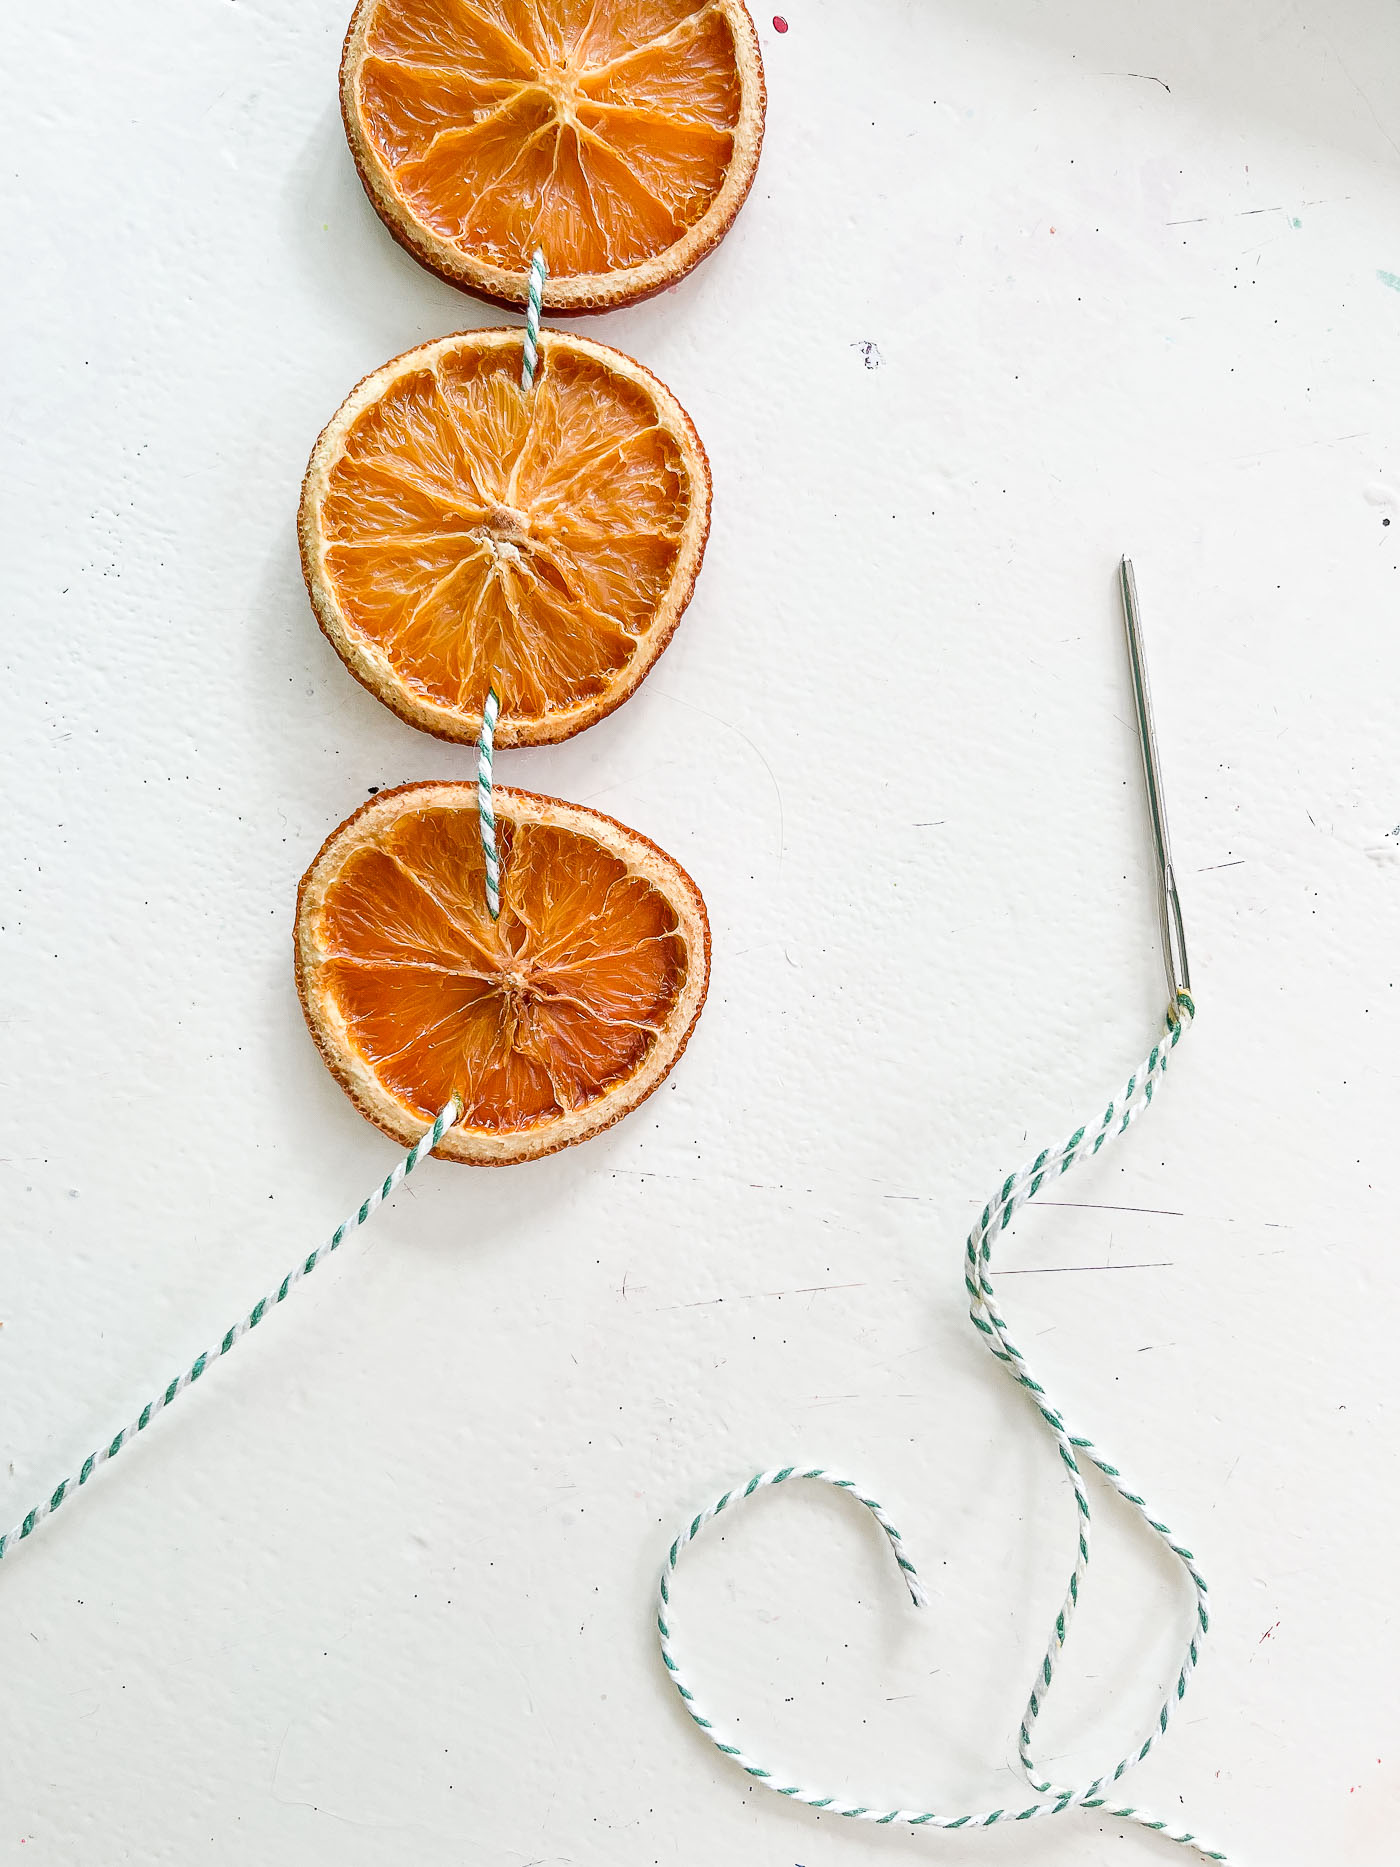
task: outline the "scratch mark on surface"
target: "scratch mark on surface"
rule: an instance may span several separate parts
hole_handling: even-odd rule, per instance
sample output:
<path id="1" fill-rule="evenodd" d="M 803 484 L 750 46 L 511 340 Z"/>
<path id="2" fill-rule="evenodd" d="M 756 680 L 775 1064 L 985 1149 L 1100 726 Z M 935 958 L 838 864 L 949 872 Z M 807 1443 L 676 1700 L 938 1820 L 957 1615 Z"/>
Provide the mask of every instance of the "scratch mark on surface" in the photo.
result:
<path id="1" fill-rule="evenodd" d="M 1326 42 L 1342 73 L 1365 105 L 1375 127 L 1396 154 L 1400 157 L 1400 146 L 1383 125 L 1367 93 L 1353 76 L 1350 70 L 1329 38 Z"/>
<path id="2" fill-rule="evenodd" d="M 1221 218 L 1241 218 L 1286 211 L 1281 205 L 1275 205 L 1235 211 Z M 1203 224 L 1217 217 L 1209 216 L 1199 216 L 1170 221 L 1163 223 L 1169 227 L 1197 224 Z"/>
<path id="3" fill-rule="evenodd" d="M 1073 1272 L 1123 1271 L 1156 1268 L 1174 1268 L 1174 1261 L 1158 1261 L 1123 1264 L 1104 1264 L 1049 1267 L 1034 1267 L 1014 1269 L 1003 1269 L 997 1274 L 1000 1278 L 1023 1275 L 1059 1274 Z"/>
<path id="4" fill-rule="evenodd" d="M 772 782 L 778 809 L 778 863 L 781 868 L 785 851 L 785 815 L 781 790 L 772 765 L 758 744 L 743 730 L 724 718 L 663 690 L 657 690 L 661 698 L 711 720 L 742 739 L 760 761 Z"/>
<path id="5" fill-rule="evenodd" d="M 1241 464 L 1296 451 L 1304 451 L 1311 448 L 1337 445 L 1350 440 L 1369 437 L 1370 431 L 1362 431 L 1337 437 L 1325 438 L 1310 442 L 1289 444 L 1279 448 L 1262 451 L 1257 453 L 1228 457 L 1228 464 Z"/>
<path id="6" fill-rule="evenodd" d="M 1170 94 L 1171 86 L 1164 80 L 1151 74 L 1127 73 L 1106 72 L 1101 75 L 1119 77 L 1156 83 Z"/>
<path id="7" fill-rule="evenodd" d="M 713 1298 L 693 1300 L 682 1303 L 659 1306 L 658 1312 L 688 1308 L 714 1306 L 727 1300 L 734 1302 L 773 1300 L 804 1294 L 813 1294 L 869 1287 L 865 1282 L 800 1287 L 788 1290 L 747 1293 L 733 1293 L 728 1296 L 722 1295 Z"/>
<path id="8" fill-rule="evenodd" d="M 628 1177 L 640 1180 L 659 1180 L 684 1184 L 700 1184 L 699 1176 L 668 1174 L 653 1170 L 639 1170 L 617 1167 L 604 1170 L 613 1177 Z"/>
<path id="9" fill-rule="evenodd" d="M 1206 866 L 1197 870 L 1196 873 L 1204 873 L 1243 865 L 1246 859 L 1235 859 L 1225 862 Z"/>
<path id="10" fill-rule="evenodd" d="M 1096 1202 L 1071 1202 L 1040 1199 L 1036 1203 L 1043 1207 L 1054 1207 L 1136 1213 L 1162 1216 L 1185 1217 L 1184 1212 L 1167 1209 L 1146 1208 L 1135 1206 L 1104 1204 Z"/>

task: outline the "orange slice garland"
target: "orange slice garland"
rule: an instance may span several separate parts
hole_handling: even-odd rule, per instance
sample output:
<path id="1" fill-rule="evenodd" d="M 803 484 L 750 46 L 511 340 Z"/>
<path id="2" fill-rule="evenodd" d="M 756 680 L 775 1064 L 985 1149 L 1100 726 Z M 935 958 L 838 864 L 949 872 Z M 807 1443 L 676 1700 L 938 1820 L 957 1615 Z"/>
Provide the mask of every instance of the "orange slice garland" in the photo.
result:
<path id="1" fill-rule="evenodd" d="M 498 746 L 562 741 L 614 709 L 635 689 L 670 639 L 693 590 L 710 524 L 710 474 L 705 452 L 684 409 L 654 376 L 622 353 L 573 335 L 542 333 L 534 388 L 521 391 L 519 332 L 489 330 L 462 333 L 424 345 L 384 365 L 355 389 L 318 440 L 304 481 L 299 528 L 304 575 L 318 621 L 353 675 L 410 723 L 449 740 L 475 741 L 492 678 L 501 703 Z"/>
<path id="2" fill-rule="evenodd" d="M 676 282 L 715 246 L 731 224 L 751 185 L 761 147 L 766 99 L 758 39 L 742 0 L 361 0 L 348 29 L 341 69 L 342 110 L 351 152 L 370 200 L 396 240 L 441 277 L 500 305 L 524 304 L 531 253 L 541 245 L 550 269 L 543 305 L 554 314 L 606 310 L 644 298 Z"/>
<path id="3" fill-rule="evenodd" d="M 599 1132 L 635 1108 L 665 1078 L 685 1048 L 707 994 L 710 940 L 703 898 L 684 870 L 646 838 L 593 810 L 497 785 L 492 794 L 505 871 L 500 919 L 488 918 L 475 785 L 426 782 L 382 793 L 334 831 L 301 881 L 295 935 L 298 988 L 309 1027 L 328 1066 L 363 1114 L 402 1144 L 410 1144 L 454 1094 L 464 1111 L 437 1146 L 438 1157 L 476 1164 L 502 1164 L 543 1156 Z"/>

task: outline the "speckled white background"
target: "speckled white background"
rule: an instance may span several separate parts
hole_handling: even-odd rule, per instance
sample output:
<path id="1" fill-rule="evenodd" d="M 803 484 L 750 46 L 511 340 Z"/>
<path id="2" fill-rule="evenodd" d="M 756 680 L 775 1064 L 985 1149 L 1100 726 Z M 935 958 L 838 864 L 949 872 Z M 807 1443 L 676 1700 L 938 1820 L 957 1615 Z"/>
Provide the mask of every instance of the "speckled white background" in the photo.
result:
<path id="1" fill-rule="evenodd" d="M 1201 1017 L 1152 1121 L 1016 1235 L 1003 1295 L 1054 1388 L 1200 1551 L 1218 1615 L 1202 1677 L 1134 1793 L 1228 1841 L 1246 1867 L 1383 1867 L 1400 1817 L 1395 1334 L 1400 446 L 1400 15 L 1389 0 L 785 0 L 786 36 L 761 19 L 772 100 L 756 192 L 724 248 L 675 293 L 588 328 L 644 358 L 692 410 L 716 470 L 715 528 L 698 595 L 673 648 L 632 704 L 566 748 L 501 756 L 502 775 L 613 811 L 672 849 L 707 891 L 716 940 L 711 1004 L 673 1083 L 621 1130 L 527 1171 L 428 1168 L 377 1226 L 0 1575 L 0 1863 L 426 1866 L 1100 1867 L 1168 1852 L 1087 1816 L 988 1837 L 869 1832 L 775 1802 L 706 1752 L 669 1698 L 648 1627 L 653 1570 L 677 1520 L 759 1464 L 814 1457 L 851 1468 L 895 1513 L 936 1594 L 915 1618 L 861 1514 L 824 1495 L 765 1498 L 693 1559 L 677 1619 L 698 1678 L 752 1746 L 802 1777 L 883 1799 L 971 1808 L 1014 1797 L 1014 1726 L 1072 1553 L 1072 1506 L 1056 1459 L 965 1323 L 958 1254 L 971 1215 L 1007 1168 L 1099 1106 L 1150 1041 L 1163 994 L 1112 569 L 1125 547 L 1138 562 Z M 302 1029 L 289 966 L 294 883 L 324 835 L 378 784 L 468 772 L 470 754 L 413 734 L 351 682 L 313 627 L 295 561 L 296 488 L 314 434 L 353 380 L 412 342 L 497 316 L 430 279 L 390 243 L 359 193 L 336 116 L 335 68 L 348 0 L 50 0 L 7 22 L 3 781 L 0 1489 L 11 1522 L 311 1246 L 394 1156 L 329 1081 Z M 1152 1715 L 1188 1618 L 1180 1581 L 1106 1508 L 1091 1589 L 1045 1738 L 1071 1778 L 1115 1757 Z"/>

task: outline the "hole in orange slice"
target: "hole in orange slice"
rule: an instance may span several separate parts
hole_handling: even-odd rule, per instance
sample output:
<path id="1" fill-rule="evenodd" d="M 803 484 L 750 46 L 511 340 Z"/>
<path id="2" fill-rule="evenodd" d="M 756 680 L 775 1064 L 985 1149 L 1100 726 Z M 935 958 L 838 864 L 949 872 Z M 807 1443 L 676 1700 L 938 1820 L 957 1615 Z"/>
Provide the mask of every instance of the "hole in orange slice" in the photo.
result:
<path id="1" fill-rule="evenodd" d="M 494 924 L 487 914 L 475 786 L 429 782 L 382 793 L 333 832 L 301 882 L 296 923 L 297 980 L 308 1025 L 329 1067 L 364 1115 L 406 1146 L 455 1094 L 465 1111 L 436 1150 L 444 1159 L 494 1165 L 539 1157 L 597 1133 L 636 1107 L 665 1078 L 686 1046 L 708 987 L 709 929 L 702 896 L 681 867 L 643 836 L 592 810 L 500 786 L 492 791 L 504 869 L 501 916 Z"/>
<path id="2" fill-rule="evenodd" d="M 533 390 L 520 389 L 521 338 L 517 331 L 476 331 L 437 340 L 391 361 L 358 385 L 318 440 L 304 483 L 299 528 L 304 575 L 321 626 L 353 674 L 408 722 L 445 738 L 474 741 L 492 679 L 502 704 L 496 740 L 501 746 L 556 743 L 606 715 L 631 693 L 666 646 L 692 593 L 709 529 L 710 477 L 705 452 L 683 408 L 655 377 L 622 353 L 572 335 L 544 334 Z"/>
<path id="3" fill-rule="evenodd" d="M 688 272 L 724 235 L 750 188 L 762 142 L 766 93 L 757 36 L 742 0 L 361 0 L 347 34 L 341 72 L 342 108 L 350 147 L 369 198 L 395 238 L 441 277 L 500 304 L 523 304 L 532 251 L 542 245 L 550 265 L 545 308 L 562 313 L 614 308 L 659 291 Z"/>

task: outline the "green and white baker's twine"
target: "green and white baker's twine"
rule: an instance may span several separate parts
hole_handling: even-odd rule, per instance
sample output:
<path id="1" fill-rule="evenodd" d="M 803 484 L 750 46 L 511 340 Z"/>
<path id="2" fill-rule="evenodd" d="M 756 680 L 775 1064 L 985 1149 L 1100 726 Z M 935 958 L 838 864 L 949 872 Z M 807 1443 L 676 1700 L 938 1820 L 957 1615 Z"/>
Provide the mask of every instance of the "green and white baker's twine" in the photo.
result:
<path id="1" fill-rule="evenodd" d="M 960 1830 L 1027 1822 L 1076 1808 L 1096 1810 L 1118 1820 L 1135 1822 L 1195 1851 L 1204 1860 L 1224 1864 L 1228 1857 L 1190 1831 L 1117 1799 L 1113 1786 L 1152 1750 L 1188 1687 L 1209 1622 L 1206 1585 L 1193 1556 L 1086 1436 L 1072 1432 L 1014 1341 L 994 1295 L 990 1272 L 993 1246 L 1021 1206 L 1076 1165 L 1096 1155 L 1146 1111 L 1178 1041 L 1194 1016 L 1194 1002 L 1180 991 L 1157 1046 L 1092 1129 L 1081 1126 L 1060 1147 L 1043 1150 L 1028 1166 L 1009 1176 L 982 1213 L 966 1244 L 965 1276 L 972 1322 L 994 1356 L 1030 1397 L 1055 1442 L 1074 1494 L 1077 1522 L 1077 1551 L 1065 1599 L 1035 1678 L 1019 1733 L 1019 1760 L 1037 1799 L 1020 1806 L 964 1814 L 874 1806 L 842 1794 L 805 1786 L 755 1760 L 703 1711 L 675 1656 L 672 1629 L 672 1579 L 684 1551 L 714 1519 L 760 1490 L 795 1480 L 816 1480 L 852 1494 L 880 1523 L 916 1606 L 924 1605 L 924 1592 L 898 1533 L 878 1504 L 847 1479 L 819 1467 L 788 1467 L 759 1473 L 744 1486 L 726 1494 L 684 1526 L 669 1550 L 661 1575 L 658 1629 L 663 1660 L 691 1718 L 725 1756 L 777 1794 L 830 1813 L 877 1825 Z M 1109 1770 L 1080 1787 L 1054 1784 L 1033 1760 L 1032 1733 L 1047 1699 L 1089 1564 L 1090 1503 L 1080 1458 L 1096 1467 L 1120 1496 L 1133 1507 L 1185 1569 L 1195 1593 L 1192 1631 L 1173 1689 L 1140 1744 Z"/>
<path id="2" fill-rule="evenodd" d="M 485 701 L 478 747 L 478 807 L 480 835 L 485 869 L 485 882 L 488 910 L 493 922 L 499 919 L 501 872 L 492 792 L 494 733 L 499 713 L 499 699 L 493 684 Z"/>
<path id="3" fill-rule="evenodd" d="M 78 1473 L 60 1483 L 46 1499 L 31 1509 L 15 1527 L 0 1538 L 0 1559 L 24 1540 L 73 1493 L 86 1485 L 96 1471 L 116 1455 L 216 1361 L 228 1353 L 237 1342 L 280 1305 L 295 1287 L 362 1225 L 436 1146 L 461 1113 L 455 1097 L 440 1111 L 432 1124 L 353 1214 L 341 1223 L 325 1244 L 310 1253 L 240 1321 L 145 1406 L 134 1421 L 87 1457 Z"/>
<path id="4" fill-rule="evenodd" d="M 522 376 L 522 389 L 528 392 L 532 388 L 537 365 L 543 293 L 548 274 L 548 268 L 543 250 L 537 247 L 532 255 L 527 287 L 526 320 L 523 343 Z"/>
<path id="5" fill-rule="evenodd" d="M 478 753 L 478 800 L 480 831 L 485 867 L 488 910 L 493 921 L 499 920 L 501 875 L 496 824 L 492 803 L 492 770 L 494 735 L 501 705 L 493 681 L 484 706 Z M 543 294 L 549 271 L 543 250 L 537 247 L 532 256 L 527 286 L 526 321 L 523 337 L 521 388 L 526 394 L 532 390 L 537 369 Z"/>

